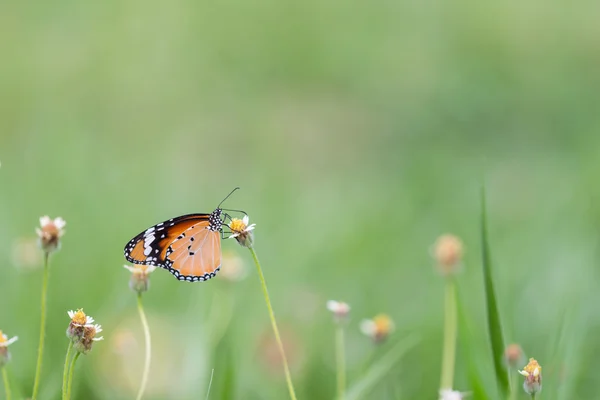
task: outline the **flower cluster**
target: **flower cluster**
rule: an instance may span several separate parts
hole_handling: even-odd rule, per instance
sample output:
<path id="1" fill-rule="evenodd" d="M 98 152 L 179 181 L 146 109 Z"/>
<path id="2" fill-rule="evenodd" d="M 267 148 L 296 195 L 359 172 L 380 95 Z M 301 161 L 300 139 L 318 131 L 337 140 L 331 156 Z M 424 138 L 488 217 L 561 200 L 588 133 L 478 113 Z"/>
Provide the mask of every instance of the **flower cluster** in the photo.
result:
<path id="1" fill-rule="evenodd" d="M 518 372 L 526 378 L 523 385 L 525 392 L 531 395 L 534 395 L 538 393 L 542 390 L 542 368 L 539 364 L 534 358 L 530 358 L 528 363 L 522 371 Z"/>
<path id="2" fill-rule="evenodd" d="M 16 336 L 9 339 L 0 329 L 0 368 L 4 367 L 10 360 L 10 352 L 8 351 L 8 347 L 19 339 Z"/>
<path id="3" fill-rule="evenodd" d="M 141 265 L 137 264 L 133 266 L 124 265 L 124 267 L 131 272 L 131 275 L 129 283 L 129 287 L 135 292 L 140 293 L 147 291 L 149 287 L 149 274 L 153 272 L 157 268 L 152 265 Z"/>
<path id="4" fill-rule="evenodd" d="M 94 320 L 91 316 L 87 316 L 82 309 L 75 311 L 69 311 L 68 314 L 71 319 L 66 332 L 67 337 L 71 340 L 76 351 L 86 354 L 92 349 L 93 342 L 103 340 L 103 337 L 96 337 L 96 335 L 102 331 L 101 325 L 94 324 Z"/>

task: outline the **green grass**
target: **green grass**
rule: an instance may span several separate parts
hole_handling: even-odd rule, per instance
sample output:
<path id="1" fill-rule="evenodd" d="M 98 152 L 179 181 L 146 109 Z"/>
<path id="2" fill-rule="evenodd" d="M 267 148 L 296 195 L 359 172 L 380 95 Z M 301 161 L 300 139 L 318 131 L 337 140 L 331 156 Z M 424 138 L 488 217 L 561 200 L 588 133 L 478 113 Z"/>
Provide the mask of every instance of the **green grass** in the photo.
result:
<path id="1" fill-rule="evenodd" d="M 246 210 L 257 225 L 255 236 L 299 399 L 332 399 L 335 395 L 335 352 L 326 300 L 342 299 L 353 307 L 346 333 L 347 388 L 362 380 L 364 361 L 375 352 L 373 365 L 388 354 L 389 348 L 375 349 L 358 330 L 360 320 L 384 311 L 396 321 L 395 341 L 415 333 L 420 339 L 369 393 L 373 399 L 436 399 L 443 342 L 443 286 L 427 250 L 439 235 L 451 231 L 465 242 L 464 272 L 459 276 L 460 311 L 469 319 L 471 330 L 457 350 L 455 389 L 474 392 L 473 368 L 489 397 L 496 391 L 496 378 L 487 333 L 481 252 L 479 180 L 485 171 L 495 293 L 506 343 L 518 343 L 544 367 L 544 400 L 596 399 L 600 386 L 592 371 L 600 353 L 598 304 L 598 201 L 600 80 L 597 73 L 598 4 L 586 2 L 480 4 L 472 1 L 433 4 L 381 1 L 359 4 L 339 1 L 287 3 L 273 1 L 202 3 L 185 0 L 153 4 L 129 0 L 101 2 L 8 2 L 2 12 L 0 98 L 0 330 L 20 339 L 11 347 L 10 380 L 14 400 L 30 396 L 35 373 L 42 265 L 34 253 L 18 251 L 33 238 L 40 215 L 61 216 L 68 222 L 61 250 L 52 256 L 48 297 L 48 314 L 40 399 L 59 399 L 69 310 L 82 307 L 103 326 L 105 339 L 77 365 L 72 399 L 133 399 L 143 368 L 143 337 L 121 250 L 131 237 L 152 224 L 187 212 L 210 212 L 233 187 L 242 186 L 224 206 Z M 204 396 L 214 367 L 210 399 L 280 399 L 288 394 L 280 363 L 272 355 L 272 332 L 249 256 L 233 241 L 225 241 L 222 249 L 240 256 L 249 274 L 239 282 L 182 283 L 163 270 L 155 271 L 143 302 L 152 331 L 152 364 L 146 400 Z"/>

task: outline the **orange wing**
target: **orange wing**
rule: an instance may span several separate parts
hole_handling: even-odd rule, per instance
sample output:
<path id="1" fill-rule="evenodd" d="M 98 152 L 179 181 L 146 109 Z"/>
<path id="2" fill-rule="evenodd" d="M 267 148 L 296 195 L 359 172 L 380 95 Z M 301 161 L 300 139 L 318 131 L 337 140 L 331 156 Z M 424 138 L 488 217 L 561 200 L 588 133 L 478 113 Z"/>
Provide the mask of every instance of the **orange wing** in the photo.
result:
<path id="1" fill-rule="evenodd" d="M 221 261 L 221 254 L 220 231 L 215 231 L 210 229 L 210 225 L 207 221 L 203 221 L 189 228 L 172 243 L 166 250 L 164 266 L 179 279 L 191 281 L 200 280 L 207 280 L 215 276 L 220 269 Z"/>
<path id="2" fill-rule="evenodd" d="M 153 265 L 167 269 L 180 280 L 193 281 L 203 281 L 214 277 L 220 267 L 221 250 L 220 246 L 221 220 L 221 211 L 218 207 L 212 214 L 190 214 L 171 219 L 153 226 L 142 232 L 128 242 L 124 250 L 125 257 L 130 263 Z"/>

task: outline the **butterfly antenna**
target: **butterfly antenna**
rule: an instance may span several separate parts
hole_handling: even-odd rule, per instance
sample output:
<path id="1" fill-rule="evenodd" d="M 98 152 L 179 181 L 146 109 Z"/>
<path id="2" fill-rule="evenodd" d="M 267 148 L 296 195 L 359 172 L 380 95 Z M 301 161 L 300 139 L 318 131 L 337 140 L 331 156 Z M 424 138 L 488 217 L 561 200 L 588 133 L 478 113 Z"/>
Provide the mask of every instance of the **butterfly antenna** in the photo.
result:
<path id="1" fill-rule="evenodd" d="M 221 208 L 222 203 L 230 197 L 236 190 L 240 189 L 240 187 L 237 187 L 233 189 L 219 204 L 217 208 Z"/>

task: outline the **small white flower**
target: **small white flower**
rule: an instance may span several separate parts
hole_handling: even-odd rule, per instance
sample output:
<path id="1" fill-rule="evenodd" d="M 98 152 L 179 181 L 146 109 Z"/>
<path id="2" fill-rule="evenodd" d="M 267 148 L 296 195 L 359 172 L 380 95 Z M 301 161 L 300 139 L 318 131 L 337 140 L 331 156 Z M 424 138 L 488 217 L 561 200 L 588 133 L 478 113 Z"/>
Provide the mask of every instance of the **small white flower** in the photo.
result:
<path id="1" fill-rule="evenodd" d="M 18 337 L 16 336 L 9 339 L 8 339 L 7 335 L 3 334 L 1 330 L 0 332 L 0 347 L 7 347 L 12 344 L 18 340 Z"/>
<path id="2" fill-rule="evenodd" d="M 333 313 L 336 317 L 341 318 L 345 317 L 349 314 L 350 310 L 350 306 L 346 303 L 333 300 L 329 300 L 326 305 L 327 309 Z"/>
<path id="3" fill-rule="evenodd" d="M 239 237 L 243 233 L 248 232 L 254 230 L 256 224 L 249 225 L 249 216 L 245 215 L 242 220 L 234 219 L 230 225 L 230 229 L 232 230 L 232 234 L 227 239 Z"/>

